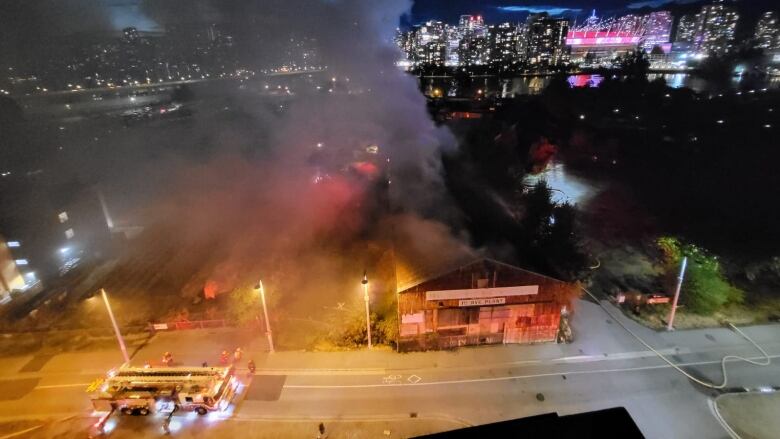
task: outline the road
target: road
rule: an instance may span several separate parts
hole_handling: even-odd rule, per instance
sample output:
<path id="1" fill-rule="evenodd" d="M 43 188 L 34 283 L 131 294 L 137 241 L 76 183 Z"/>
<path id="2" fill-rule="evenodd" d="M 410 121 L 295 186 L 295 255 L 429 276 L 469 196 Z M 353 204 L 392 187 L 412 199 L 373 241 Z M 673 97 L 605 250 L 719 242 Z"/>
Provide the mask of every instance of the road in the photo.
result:
<path id="1" fill-rule="evenodd" d="M 648 438 L 724 438 L 729 436 L 711 412 L 710 401 L 720 393 L 695 384 L 628 335 L 613 319 L 593 303 L 580 302 L 573 324 L 579 338 L 570 345 L 546 345 L 479 347 L 450 352 L 399 354 L 382 350 L 340 353 L 264 352 L 263 338 L 236 332 L 197 331 L 159 334 L 134 359 L 155 358 L 162 352 L 170 349 L 180 361 L 191 364 L 214 360 L 224 345 L 242 344 L 258 364 L 258 375 L 248 378 L 229 419 L 217 418 L 206 426 L 216 429 L 244 428 L 245 423 L 263 423 L 258 432 L 282 431 L 307 425 L 312 431 L 318 422 L 366 431 L 375 428 L 381 433 L 389 429 L 393 438 L 550 412 L 562 415 L 624 405 Z M 0 387 L 6 390 L 0 400 L 0 422 L 36 418 L 64 418 L 87 419 L 91 414 L 88 398 L 84 391 L 87 384 L 120 360 L 117 350 L 61 354 L 51 357 L 21 357 L 0 359 Z M 749 342 L 726 328 L 656 334 L 619 315 L 620 320 L 692 375 L 720 383 L 720 358 L 727 354 L 764 358 Z M 780 332 L 780 326 L 770 325 L 743 329 L 773 357 L 771 366 L 761 367 L 741 362 L 728 362 L 729 387 L 780 386 Z M 159 421 L 121 418 L 111 436 L 119 437 L 128 432 L 147 431 L 151 437 L 159 434 Z M 181 415 L 177 434 L 185 438 L 199 430 L 198 425 L 204 421 Z M 26 433 L 31 438 L 43 430 Z"/>

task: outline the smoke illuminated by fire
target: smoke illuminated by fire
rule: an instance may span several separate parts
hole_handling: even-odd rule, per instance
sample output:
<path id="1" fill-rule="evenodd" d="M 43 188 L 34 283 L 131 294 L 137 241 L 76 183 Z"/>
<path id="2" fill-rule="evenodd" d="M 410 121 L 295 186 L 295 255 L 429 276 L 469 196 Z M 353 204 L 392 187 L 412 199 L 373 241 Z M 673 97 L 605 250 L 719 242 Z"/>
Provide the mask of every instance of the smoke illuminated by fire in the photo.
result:
<path id="1" fill-rule="evenodd" d="M 410 5 L 404 1 L 342 1 L 316 2 L 302 0 L 279 3 L 267 9 L 291 32 L 301 32 L 317 39 L 329 67 L 327 77 L 340 86 L 335 93 L 316 92 L 314 87 L 297 91 L 294 99 L 284 102 L 281 114 L 257 104 L 257 97 L 233 96 L 250 115 L 251 130 L 227 128 L 207 121 L 192 130 L 214 142 L 212 158 L 199 164 L 177 159 L 153 208 L 142 212 L 159 245 L 181 249 L 181 259 L 170 264 L 197 266 L 180 292 L 185 296 L 210 298 L 252 285 L 261 277 L 280 307 L 305 315 L 317 315 L 323 308 L 356 297 L 355 290 L 364 269 L 370 270 L 373 295 L 395 290 L 392 249 L 414 248 L 414 258 L 436 259 L 441 250 L 451 255 L 469 251 L 443 222 L 458 217 L 448 202 L 441 178 L 440 151 L 455 144 L 450 132 L 432 123 L 415 81 L 393 66 L 396 48 L 391 41 L 399 17 Z M 297 11 L 305 8 L 316 24 L 300 19 Z M 261 132 L 260 139 L 248 133 Z M 193 142 L 203 141 L 192 134 Z"/>

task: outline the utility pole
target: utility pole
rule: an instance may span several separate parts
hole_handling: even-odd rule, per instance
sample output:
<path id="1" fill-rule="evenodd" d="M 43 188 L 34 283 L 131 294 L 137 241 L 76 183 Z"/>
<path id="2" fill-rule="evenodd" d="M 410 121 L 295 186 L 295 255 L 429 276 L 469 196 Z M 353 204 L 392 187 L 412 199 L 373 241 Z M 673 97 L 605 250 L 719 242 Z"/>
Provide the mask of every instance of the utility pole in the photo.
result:
<path id="1" fill-rule="evenodd" d="M 261 279 L 256 288 L 259 290 L 263 309 L 266 329 L 266 333 L 268 341 L 269 347 L 269 352 L 274 353 L 274 347 L 268 314 L 266 304 L 264 287 Z"/>
<path id="2" fill-rule="evenodd" d="M 364 275 L 361 283 L 362 283 L 364 291 L 364 296 L 366 316 L 367 336 L 367 340 L 368 348 L 371 349 L 372 347 L 371 331 L 370 320 L 370 309 L 369 302 L 370 300 L 368 292 L 368 283 L 367 274 L 364 269 Z"/>
<path id="3" fill-rule="evenodd" d="M 116 321 L 105 290 L 101 287 L 101 294 L 114 329 L 125 363 L 126 364 L 130 364 L 130 359 L 122 336 L 119 328 Z"/>
<path id="4" fill-rule="evenodd" d="M 683 257 L 679 274 L 677 281 L 676 289 L 668 321 L 667 327 L 667 331 L 671 331 L 674 330 L 673 325 L 674 320 L 682 283 L 683 283 L 684 275 L 687 264 L 687 257 Z"/>

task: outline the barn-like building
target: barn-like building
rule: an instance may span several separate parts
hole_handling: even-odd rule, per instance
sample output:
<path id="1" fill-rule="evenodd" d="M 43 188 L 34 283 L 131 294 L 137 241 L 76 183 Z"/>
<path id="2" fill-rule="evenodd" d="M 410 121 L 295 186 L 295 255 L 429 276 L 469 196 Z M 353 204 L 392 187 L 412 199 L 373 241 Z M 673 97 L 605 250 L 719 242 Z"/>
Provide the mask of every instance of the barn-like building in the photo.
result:
<path id="1" fill-rule="evenodd" d="M 578 286 L 487 258 L 482 258 L 446 272 L 423 279 L 417 279 L 404 285 L 399 281 L 398 296 L 399 328 L 399 351 L 407 351 L 450 348 L 467 345 L 552 342 L 558 338 L 562 313 L 571 308 L 571 300 L 578 295 Z"/>

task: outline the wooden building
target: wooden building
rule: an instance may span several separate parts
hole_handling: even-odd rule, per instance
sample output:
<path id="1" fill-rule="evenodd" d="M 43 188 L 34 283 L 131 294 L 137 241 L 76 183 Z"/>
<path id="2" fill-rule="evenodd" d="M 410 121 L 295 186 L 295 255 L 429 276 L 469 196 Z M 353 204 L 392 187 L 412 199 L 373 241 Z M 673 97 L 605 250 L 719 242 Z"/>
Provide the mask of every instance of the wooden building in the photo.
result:
<path id="1" fill-rule="evenodd" d="M 453 348 L 464 345 L 554 342 L 558 335 L 562 310 L 571 309 L 571 300 L 578 295 L 578 286 L 490 259 L 482 258 L 439 275 L 420 280 L 412 285 L 399 287 L 398 297 L 399 317 L 399 351 Z"/>

